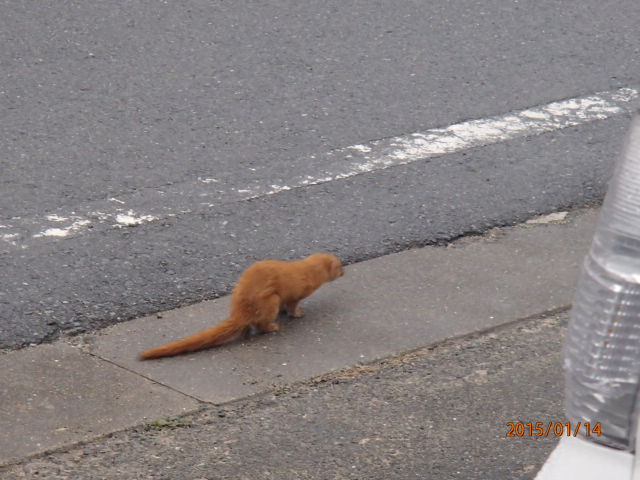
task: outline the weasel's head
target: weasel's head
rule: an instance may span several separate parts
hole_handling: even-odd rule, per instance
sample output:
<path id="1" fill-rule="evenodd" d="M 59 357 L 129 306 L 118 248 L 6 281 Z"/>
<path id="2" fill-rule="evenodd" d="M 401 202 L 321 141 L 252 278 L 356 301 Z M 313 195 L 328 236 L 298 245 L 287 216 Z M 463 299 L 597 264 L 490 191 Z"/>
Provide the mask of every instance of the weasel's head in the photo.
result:
<path id="1" fill-rule="evenodd" d="M 340 277 L 344 274 L 342 266 L 340 259 L 333 255 L 328 253 L 318 253 L 310 256 L 309 258 L 316 260 L 323 265 L 326 269 L 328 273 L 330 282 Z"/>

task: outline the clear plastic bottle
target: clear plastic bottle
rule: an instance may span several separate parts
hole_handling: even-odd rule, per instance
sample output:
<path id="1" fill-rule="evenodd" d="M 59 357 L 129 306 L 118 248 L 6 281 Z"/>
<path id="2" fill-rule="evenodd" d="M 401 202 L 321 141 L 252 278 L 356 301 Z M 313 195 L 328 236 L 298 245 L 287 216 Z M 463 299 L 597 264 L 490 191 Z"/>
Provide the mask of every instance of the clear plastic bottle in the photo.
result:
<path id="1" fill-rule="evenodd" d="M 630 451 L 634 449 L 640 373 L 640 115 L 635 115 L 623 154 L 617 165 L 602 207 L 596 233 L 584 264 L 574 302 L 565 346 L 566 406 L 568 419 L 574 424 L 588 422 L 601 425 L 601 435 L 588 437 L 591 440 Z"/>

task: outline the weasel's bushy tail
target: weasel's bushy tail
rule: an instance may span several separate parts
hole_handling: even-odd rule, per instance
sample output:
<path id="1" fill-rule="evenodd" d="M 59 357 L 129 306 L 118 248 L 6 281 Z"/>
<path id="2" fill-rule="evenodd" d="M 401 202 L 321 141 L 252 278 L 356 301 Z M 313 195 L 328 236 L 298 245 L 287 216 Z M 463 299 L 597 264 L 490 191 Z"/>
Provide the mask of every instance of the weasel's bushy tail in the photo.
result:
<path id="1" fill-rule="evenodd" d="M 242 324 L 232 317 L 229 318 L 214 326 L 203 330 L 191 336 L 171 342 L 167 344 L 149 349 L 139 355 L 139 359 L 151 359 L 170 356 L 194 351 L 221 344 L 231 340 L 235 337 L 244 332 L 245 328 Z"/>

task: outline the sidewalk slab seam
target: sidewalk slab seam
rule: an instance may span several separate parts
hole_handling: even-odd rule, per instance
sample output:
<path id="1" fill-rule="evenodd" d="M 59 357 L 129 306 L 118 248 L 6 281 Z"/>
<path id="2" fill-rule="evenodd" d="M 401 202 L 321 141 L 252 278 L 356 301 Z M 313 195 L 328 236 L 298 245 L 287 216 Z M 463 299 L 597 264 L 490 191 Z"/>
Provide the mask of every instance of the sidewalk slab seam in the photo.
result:
<path id="1" fill-rule="evenodd" d="M 69 344 L 58 343 L 24 349 L 0 357 L 0 464 L 110 433 L 163 416 L 188 412 L 198 409 L 198 401 L 156 384 L 108 362 L 90 355 Z"/>

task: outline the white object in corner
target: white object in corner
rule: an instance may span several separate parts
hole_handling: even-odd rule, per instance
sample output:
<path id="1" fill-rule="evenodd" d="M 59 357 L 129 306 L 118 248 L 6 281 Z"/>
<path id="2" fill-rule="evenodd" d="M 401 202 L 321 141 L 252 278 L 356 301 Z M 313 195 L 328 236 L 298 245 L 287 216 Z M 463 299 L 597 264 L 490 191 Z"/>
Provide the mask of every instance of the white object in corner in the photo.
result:
<path id="1" fill-rule="evenodd" d="M 632 476 L 634 457 L 632 453 L 612 448 L 576 437 L 562 437 L 559 443 L 551 454 L 542 468 L 536 476 L 536 480 L 569 480 L 573 479 L 586 480 L 631 480 Z"/>

